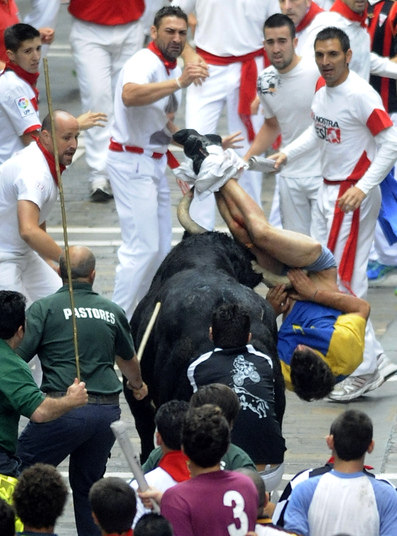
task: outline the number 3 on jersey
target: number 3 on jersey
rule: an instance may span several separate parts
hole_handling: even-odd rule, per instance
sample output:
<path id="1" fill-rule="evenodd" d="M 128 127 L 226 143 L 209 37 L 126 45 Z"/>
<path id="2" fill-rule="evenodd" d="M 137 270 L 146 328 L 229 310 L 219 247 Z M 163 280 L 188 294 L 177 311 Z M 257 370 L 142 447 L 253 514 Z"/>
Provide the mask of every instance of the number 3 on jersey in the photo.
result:
<path id="1" fill-rule="evenodd" d="M 223 499 L 223 504 L 226 506 L 232 507 L 233 515 L 234 519 L 239 520 L 238 524 L 235 523 L 228 525 L 227 529 L 230 536 L 244 536 L 247 534 L 249 525 L 247 515 L 244 510 L 245 502 L 243 496 L 238 492 L 234 490 L 230 490 L 225 493 Z"/>

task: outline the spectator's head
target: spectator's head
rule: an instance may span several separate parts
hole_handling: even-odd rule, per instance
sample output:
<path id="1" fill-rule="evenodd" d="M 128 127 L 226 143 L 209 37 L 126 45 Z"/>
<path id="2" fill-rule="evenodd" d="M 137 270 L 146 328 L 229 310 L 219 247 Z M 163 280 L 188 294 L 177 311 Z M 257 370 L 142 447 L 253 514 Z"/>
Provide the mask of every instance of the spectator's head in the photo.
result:
<path id="1" fill-rule="evenodd" d="M 89 498 L 94 520 L 104 534 L 121 533 L 130 530 L 136 513 L 136 498 L 134 490 L 123 480 L 117 477 L 105 477 L 94 483 L 89 492 Z"/>
<path id="2" fill-rule="evenodd" d="M 231 388 L 226 385 L 218 383 L 214 383 L 200 387 L 192 396 L 190 400 L 190 407 L 195 408 L 203 406 L 205 404 L 213 404 L 220 407 L 222 413 L 228 422 L 231 429 L 232 428 L 240 409 L 240 403 L 237 395 Z"/>
<path id="3" fill-rule="evenodd" d="M 6 341 L 8 341 L 18 334 L 22 341 L 25 327 L 25 313 L 26 299 L 21 293 L 7 290 L 0 290 L 0 338 Z"/>
<path id="4" fill-rule="evenodd" d="M 213 341 L 216 347 L 225 348 L 233 348 L 243 346 L 247 344 L 251 338 L 250 327 L 250 318 L 248 312 L 237 304 L 223 304 L 214 311 L 212 317 L 212 321 L 210 329 L 210 337 Z"/>
<path id="5" fill-rule="evenodd" d="M 157 430 L 157 442 L 165 451 L 164 447 L 170 450 L 181 450 L 182 432 L 184 418 L 190 405 L 185 401 L 172 400 L 165 403 L 160 406 L 155 416 L 155 422 Z"/>
<path id="6" fill-rule="evenodd" d="M 69 252 L 71 275 L 72 280 L 86 281 L 92 283 L 95 277 L 95 268 L 96 260 L 94 255 L 91 250 L 83 246 L 69 246 Z M 63 282 L 67 282 L 68 280 L 66 257 L 64 250 L 59 258 L 59 272 Z"/>
<path id="7" fill-rule="evenodd" d="M 0 497 L 0 532 L 1 536 L 15 536 L 15 516 L 14 509 L 4 500 Z"/>
<path id="8" fill-rule="evenodd" d="M 310 7 L 312 2 L 311 0 L 279 0 L 280 9 L 282 13 L 290 18 L 295 26 L 298 26 L 306 14 Z"/>
<path id="9" fill-rule="evenodd" d="M 244 467 L 237 469 L 237 471 L 250 477 L 254 484 L 257 490 L 258 496 L 258 505 L 257 518 L 261 518 L 264 514 L 264 510 L 267 505 L 269 501 L 269 496 L 266 490 L 265 483 L 264 481 L 258 472 L 248 468 Z"/>
<path id="10" fill-rule="evenodd" d="M 303 345 L 298 345 L 292 356 L 290 364 L 290 370 L 291 380 L 295 393 L 302 399 L 306 401 L 318 400 L 327 396 L 333 390 L 335 383 L 335 378 L 328 364 L 312 349 Z"/>
<path id="11" fill-rule="evenodd" d="M 344 4 L 345 4 L 354 12 L 358 14 L 363 14 L 365 11 L 368 5 L 367 1 L 363 2 L 362 0 L 342 0 Z"/>
<path id="12" fill-rule="evenodd" d="M 156 513 L 147 513 L 142 516 L 137 523 L 134 529 L 134 536 L 173 536 L 173 532 L 172 527 L 168 520 L 161 515 Z"/>
<path id="13" fill-rule="evenodd" d="M 363 459 L 366 453 L 371 453 L 374 447 L 373 434 L 373 427 L 371 419 L 363 412 L 356 410 L 347 410 L 338 416 L 333 422 L 330 428 L 330 433 L 327 437 L 327 444 L 332 451 L 334 456 L 344 461 L 350 461 Z"/>
<path id="14" fill-rule="evenodd" d="M 186 43 L 188 26 L 188 19 L 186 14 L 180 7 L 167 5 L 161 8 L 155 15 L 153 24 L 151 28 L 151 36 L 155 44 L 167 61 L 174 61 L 179 57 L 183 50 Z"/>
<path id="15" fill-rule="evenodd" d="M 228 449 L 230 441 L 230 427 L 220 408 L 212 404 L 207 404 L 197 408 L 191 408 L 185 416 L 182 439 L 183 450 L 190 460 L 199 468 L 212 468 L 219 464 L 222 458 Z"/>
<path id="16" fill-rule="evenodd" d="M 46 529 L 52 532 L 57 519 L 63 512 L 66 502 L 68 494 L 67 488 L 60 474 L 55 467 L 41 463 L 36 463 L 22 472 L 20 476 L 14 491 L 13 498 L 16 512 L 18 516 L 24 524 L 26 532 L 32 529 Z"/>

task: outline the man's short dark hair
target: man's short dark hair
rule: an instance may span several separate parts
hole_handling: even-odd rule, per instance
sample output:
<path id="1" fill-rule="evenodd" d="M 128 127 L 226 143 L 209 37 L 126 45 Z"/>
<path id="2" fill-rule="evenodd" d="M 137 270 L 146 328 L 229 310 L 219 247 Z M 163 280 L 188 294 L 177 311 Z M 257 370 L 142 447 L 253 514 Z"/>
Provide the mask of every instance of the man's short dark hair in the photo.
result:
<path id="1" fill-rule="evenodd" d="M 188 26 L 188 18 L 186 13 L 178 6 L 163 6 L 155 15 L 153 25 L 158 29 L 161 24 L 161 20 L 165 17 L 176 17 L 184 20 Z"/>
<path id="2" fill-rule="evenodd" d="M 295 26 L 291 18 L 286 15 L 280 13 L 276 13 L 267 18 L 264 24 L 263 31 L 265 33 L 266 28 L 279 28 L 285 26 L 289 28 L 291 39 L 294 39 L 296 35 L 296 31 Z"/>
<path id="3" fill-rule="evenodd" d="M 106 533 L 121 533 L 130 529 L 136 514 L 136 498 L 134 490 L 123 480 L 117 477 L 105 477 L 94 483 L 89 492 L 89 499 L 92 511 L 95 515 L 100 526 Z"/>
<path id="4" fill-rule="evenodd" d="M 26 298 L 20 293 L 15 291 L 1 290 L 0 293 L 0 338 L 4 340 L 10 339 L 17 331 L 19 327 L 25 325 L 25 314 Z"/>
<path id="5" fill-rule="evenodd" d="M 230 428 L 220 408 L 212 404 L 207 404 L 198 408 L 191 408 L 185 416 L 182 439 L 182 443 L 184 451 L 190 460 L 191 460 L 198 466 L 202 468 L 207 468 L 212 467 L 219 463 L 226 452 L 230 442 Z"/>
<path id="6" fill-rule="evenodd" d="M 226 385 L 218 383 L 214 383 L 199 387 L 197 391 L 192 396 L 190 400 L 190 407 L 200 407 L 206 404 L 213 404 L 220 407 L 222 413 L 228 422 L 231 428 L 236 419 L 240 409 L 240 404 L 238 396 L 231 388 Z"/>
<path id="7" fill-rule="evenodd" d="M 17 23 L 5 29 L 4 34 L 4 42 L 6 50 L 10 50 L 14 52 L 17 52 L 21 45 L 22 41 L 33 39 L 40 36 L 39 31 L 31 25 L 23 23 Z"/>
<path id="8" fill-rule="evenodd" d="M 253 482 L 257 490 L 258 496 L 258 511 L 257 518 L 262 517 L 264 512 L 263 512 L 266 499 L 266 488 L 265 483 L 260 474 L 256 471 L 247 467 L 243 467 L 236 469 L 236 471 L 249 477 Z"/>
<path id="9" fill-rule="evenodd" d="M 155 415 L 155 423 L 158 431 L 167 448 L 174 450 L 181 450 L 182 434 L 182 430 L 185 416 L 189 408 L 189 405 L 186 401 L 172 400 L 161 405 Z"/>
<path id="10" fill-rule="evenodd" d="M 142 516 L 137 523 L 134 529 L 134 536 L 173 536 L 173 532 L 172 527 L 168 520 L 160 514 L 154 513 L 147 513 Z"/>
<path id="11" fill-rule="evenodd" d="M 327 396 L 333 389 L 335 385 L 335 378 L 328 364 L 315 352 L 309 348 L 305 348 L 302 350 L 295 350 L 291 358 L 290 367 L 291 380 L 294 390 L 298 397 L 306 401 L 318 400 Z"/>
<path id="12" fill-rule="evenodd" d="M 13 498 L 14 503 L 17 514 L 23 523 L 35 529 L 45 528 L 47 529 L 54 526 L 58 517 L 62 514 L 65 506 L 68 494 L 67 488 L 60 474 L 54 466 L 41 463 L 36 463 L 22 472 L 20 476 L 14 491 Z"/>
<path id="13" fill-rule="evenodd" d="M 213 341 L 216 347 L 225 348 L 233 348 L 247 345 L 250 331 L 250 318 L 247 310 L 237 304 L 223 304 L 213 311 L 211 326 Z"/>
<path id="14" fill-rule="evenodd" d="M 327 27 L 320 31 L 317 35 L 314 42 L 314 50 L 318 41 L 323 41 L 331 39 L 337 39 L 340 43 L 343 52 L 346 53 L 350 48 L 350 41 L 348 35 L 344 31 L 339 28 L 335 27 Z"/>
<path id="15" fill-rule="evenodd" d="M 373 438 L 373 427 L 372 422 L 368 415 L 358 410 L 347 410 L 338 416 L 333 422 L 330 428 L 330 434 L 333 435 L 334 446 L 337 456 L 343 461 L 358 460 L 364 456 Z"/>
<path id="16" fill-rule="evenodd" d="M 8 504 L 4 499 L 0 498 L 0 532 L 1 536 L 15 536 L 15 515 L 14 510 L 11 505 Z"/>

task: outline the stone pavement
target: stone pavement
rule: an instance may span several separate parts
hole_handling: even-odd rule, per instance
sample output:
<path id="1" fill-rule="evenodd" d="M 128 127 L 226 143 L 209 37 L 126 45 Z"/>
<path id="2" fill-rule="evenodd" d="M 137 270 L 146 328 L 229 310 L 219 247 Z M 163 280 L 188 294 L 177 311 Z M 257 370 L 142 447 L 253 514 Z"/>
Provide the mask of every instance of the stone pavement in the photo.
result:
<path id="1" fill-rule="evenodd" d="M 284 419 L 283 431 L 287 444 L 285 470 L 286 478 L 307 467 L 323 464 L 328 457 L 324 437 L 328 433 L 330 422 L 341 412 L 347 408 L 358 408 L 367 412 L 374 421 L 376 447 L 374 452 L 368 459 L 368 463 L 374 466 L 376 473 L 388 476 L 397 485 L 397 466 L 396 377 L 365 397 L 347 404 L 340 404 L 324 401 L 309 403 L 302 402 L 293 394 L 287 392 L 287 406 Z M 116 211 L 113 200 L 107 204 L 92 204 L 88 198 L 87 170 L 82 148 L 74 163 L 64 175 L 64 184 L 70 244 L 79 243 L 91 247 L 97 258 L 97 278 L 94 289 L 110 298 L 112 294 L 115 268 L 117 261 L 117 248 L 120 243 L 120 235 Z M 78 114 L 80 109 L 77 82 L 73 74 L 73 65 L 68 44 L 70 19 L 64 4 L 61 9 L 57 30 L 57 40 L 51 48 L 49 58 L 54 106 Z M 371 316 L 377 334 L 381 339 L 390 358 L 397 363 L 397 298 L 394 294 L 394 289 L 397 285 L 397 272 L 389 275 L 370 289 L 369 298 L 372 308 Z M 130 473 L 123 455 L 115 444 L 106 474 L 116 474 L 124 478 L 129 478 Z M 58 536 L 71 536 L 76 534 L 71 499 L 57 529 Z M 62 240 L 60 209 L 55 208 L 48 221 L 48 231 L 58 240 Z M 179 197 L 178 188 L 170 175 L 170 185 L 172 192 L 174 240 L 179 240 L 182 232 L 177 221 L 175 208 Z M 122 419 L 128 423 L 130 435 L 138 451 L 139 443 L 132 417 L 122 397 Z M 263 206 L 265 213 L 269 213 L 274 184 L 272 177 L 264 180 Z M 45 91 L 41 79 L 41 114 L 45 114 Z M 23 11 L 30 2 L 26 0 L 19 0 L 19 7 Z M 60 465 L 60 469 L 67 478 L 67 462 Z M 220 133 L 226 133 L 225 119 L 220 123 Z M 218 219 L 216 228 L 223 228 L 222 221 Z M 179 124 L 183 126 L 183 119 L 179 113 Z M 258 288 L 258 292 L 265 292 L 264 288 Z"/>

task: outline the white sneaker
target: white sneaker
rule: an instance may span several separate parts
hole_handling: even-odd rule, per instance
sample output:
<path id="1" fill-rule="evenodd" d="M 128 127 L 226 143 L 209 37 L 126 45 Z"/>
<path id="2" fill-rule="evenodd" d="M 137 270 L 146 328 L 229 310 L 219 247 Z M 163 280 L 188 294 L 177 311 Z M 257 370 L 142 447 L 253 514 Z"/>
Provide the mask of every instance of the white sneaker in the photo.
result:
<path id="1" fill-rule="evenodd" d="M 365 393 L 375 389 L 384 383 L 384 379 L 376 369 L 374 373 L 357 376 L 350 376 L 341 382 L 337 384 L 333 390 L 328 396 L 331 400 L 344 402 L 352 400 L 361 396 Z"/>
<path id="2" fill-rule="evenodd" d="M 397 373 L 397 364 L 394 363 L 388 358 L 386 354 L 382 353 L 377 358 L 377 368 L 380 374 L 384 381 L 388 380 L 392 376 Z"/>

